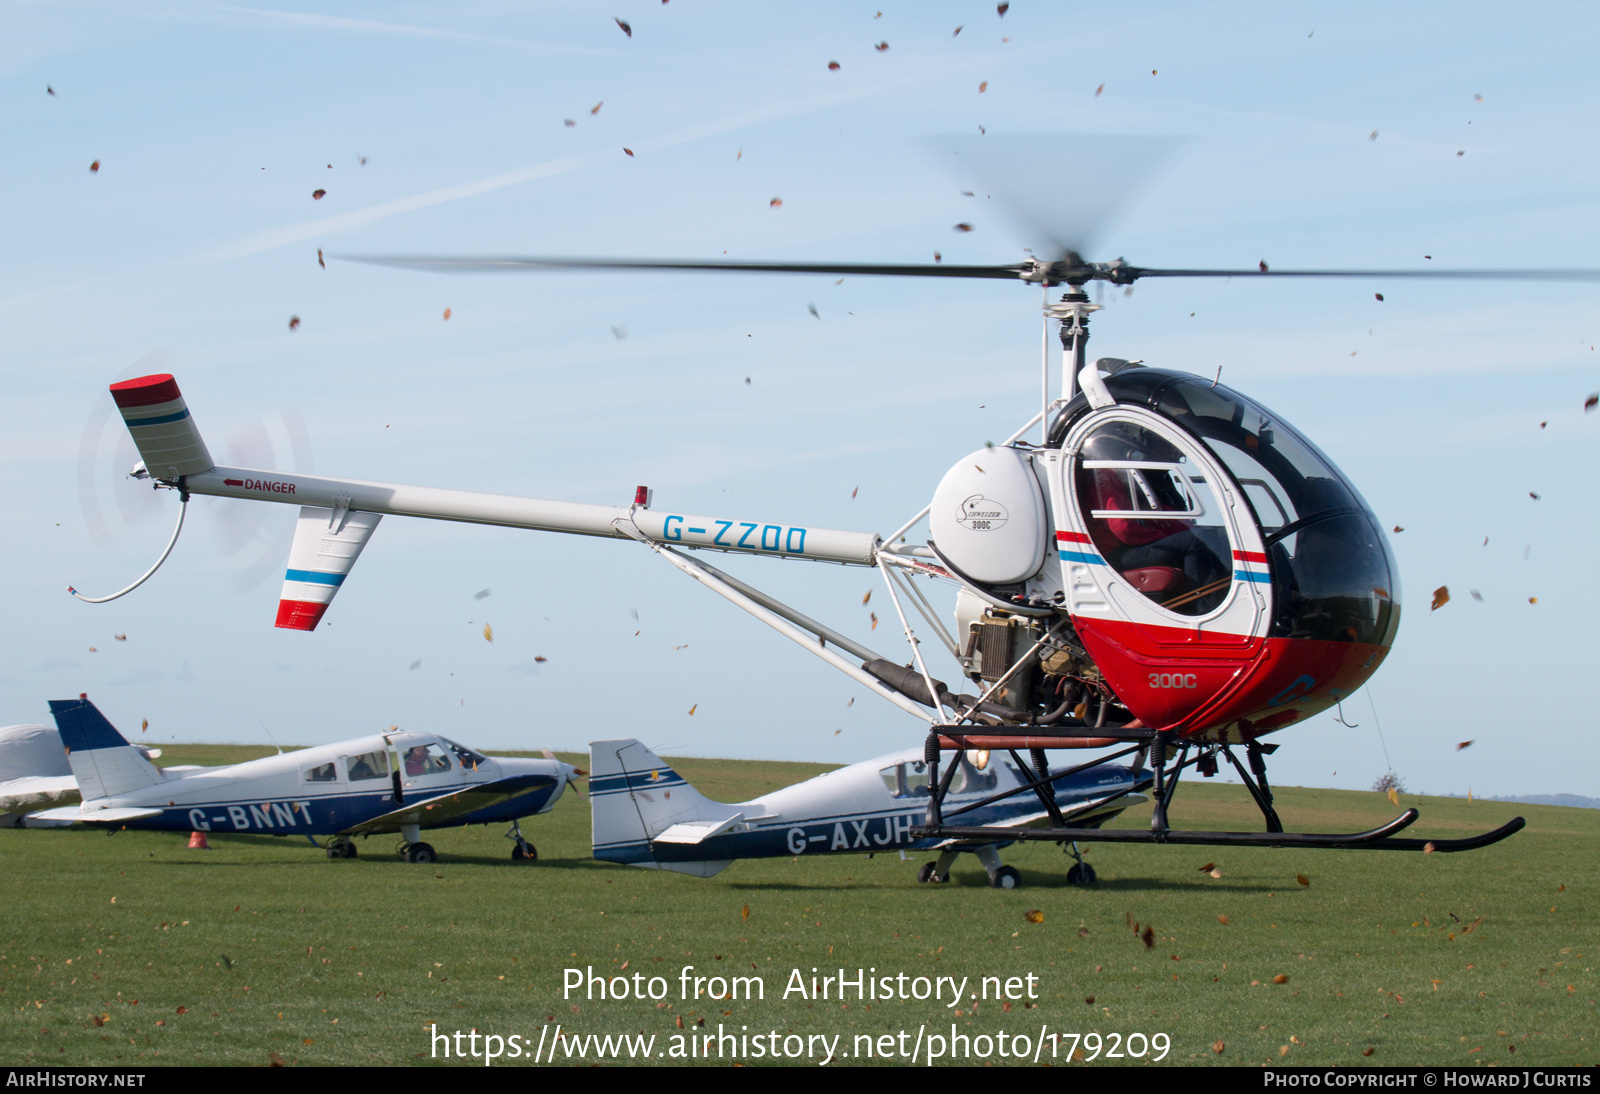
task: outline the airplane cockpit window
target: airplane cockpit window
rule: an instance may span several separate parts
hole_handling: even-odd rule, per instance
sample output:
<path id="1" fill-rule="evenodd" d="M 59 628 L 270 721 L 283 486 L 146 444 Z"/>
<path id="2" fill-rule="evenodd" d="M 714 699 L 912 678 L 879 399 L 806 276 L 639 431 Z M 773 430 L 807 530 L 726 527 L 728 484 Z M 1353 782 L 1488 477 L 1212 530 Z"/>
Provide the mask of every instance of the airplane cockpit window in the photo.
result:
<path id="1" fill-rule="evenodd" d="M 473 771 L 477 770 L 480 764 L 486 762 L 486 757 L 471 749 L 445 738 L 439 738 L 440 743 L 453 752 L 464 769 Z"/>
<path id="2" fill-rule="evenodd" d="M 1232 583 L 1231 548 L 1215 492 L 1201 467 L 1194 465 L 1173 443 L 1151 430 L 1131 422 L 1109 422 L 1090 435 L 1079 450 L 1076 477 L 1078 500 L 1094 545 L 1109 564 L 1132 586 L 1165 609 L 1187 616 L 1205 615 L 1221 605 Z"/>
<path id="3" fill-rule="evenodd" d="M 890 795 L 899 798 L 929 796 L 929 773 L 925 763 L 913 761 L 882 769 L 879 774 Z M 997 784 L 997 778 L 992 768 L 980 773 L 963 755 L 954 761 L 958 765 L 947 790 L 950 795 L 960 795 L 993 790 Z"/>
<path id="4" fill-rule="evenodd" d="M 406 778 L 411 778 L 448 773 L 452 766 L 448 754 L 437 744 L 417 744 L 406 749 L 402 761 Z"/>
<path id="5" fill-rule="evenodd" d="M 348 758 L 347 763 L 348 779 L 353 782 L 388 778 L 389 770 L 387 754 L 382 749 Z"/>
<path id="6" fill-rule="evenodd" d="M 313 766 L 304 770 L 303 775 L 304 781 L 309 783 L 322 782 L 335 782 L 337 778 L 335 763 L 331 761 L 326 763 Z"/>
<path id="7" fill-rule="evenodd" d="M 1263 534 L 1273 585 L 1273 617 L 1270 636 L 1378 643 L 1388 631 L 1397 610 L 1395 565 L 1373 514 L 1357 491 L 1313 444 L 1271 412 L 1227 388 L 1185 378 L 1166 383 L 1159 391 L 1159 410 L 1200 437 L 1235 477 Z"/>

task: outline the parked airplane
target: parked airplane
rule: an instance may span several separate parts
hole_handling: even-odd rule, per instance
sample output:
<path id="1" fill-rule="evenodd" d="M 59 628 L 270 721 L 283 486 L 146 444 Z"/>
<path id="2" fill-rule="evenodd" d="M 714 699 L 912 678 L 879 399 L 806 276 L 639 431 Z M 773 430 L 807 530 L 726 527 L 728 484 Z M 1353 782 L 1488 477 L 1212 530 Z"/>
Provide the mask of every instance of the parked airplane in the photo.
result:
<path id="1" fill-rule="evenodd" d="M 62 752 L 60 739 L 54 728 L 30 724 L 0 728 L 0 827 L 17 827 L 22 825 L 24 816 L 52 806 L 59 806 L 79 801 L 78 785 Z"/>
<path id="2" fill-rule="evenodd" d="M 923 750 L 905 750 L 829 772 L 748 802 L 729 804 L 708 800 L 638 740 L 625 739 L 590 742 L 590 791 L 595 859 L 711 877 L 739 858 L 937 850 L 939 858 L 922 866 L 918 881 L 945 882 L 960 852 L 976 854 L 995 888 L 1016 888 L 1021 880 L 1017 869 L 1002 864 L 998 853 L 1007 843 L 912 838 L 909 830 L 925 821 L 930 786 Z M 945 817 L 967 814 L 966 825 L 1020 828 L 1053 821 L 1039 788 L 1045 783 L 1018 762 L 980 752 L 962 752 L 948 786 Z M 1051 771 L 1055 821 L 1094 829 L 1146 797 L 1135 792 L 1149 786 L 1153 776 L 1137 762 L 1133 766 L 1102 765 Z M 1096 875 L 1072 844 L 1069 849 L 1078 862 L 1068 870 L 1068 881 L 1088 885 Z"/>
<path id="3" fill-rule="evenodd" d="M 131 828 L 305 836 L 332 858 L 356 858 L 355 836 L 400 833 L 398 852 L 409 862 L 435 862 L 435 848 L 419 840 L 421 830 L 509 820 L 513 860 L 536 860 L 537 850 L 521 835 L 519 818 L 548 811 L 583 771 L 554 759 L 492 759 L 447 739 L 428 734 L 395 731 L 221 767 L 158 769 L 117 731 L 84 694 L 77 700 L 49 702 L 82 796 L 82 806 L 47 810 L 33 817 Z M 316 844 L 317 834 L 331 837 L 326 844 Z"/>

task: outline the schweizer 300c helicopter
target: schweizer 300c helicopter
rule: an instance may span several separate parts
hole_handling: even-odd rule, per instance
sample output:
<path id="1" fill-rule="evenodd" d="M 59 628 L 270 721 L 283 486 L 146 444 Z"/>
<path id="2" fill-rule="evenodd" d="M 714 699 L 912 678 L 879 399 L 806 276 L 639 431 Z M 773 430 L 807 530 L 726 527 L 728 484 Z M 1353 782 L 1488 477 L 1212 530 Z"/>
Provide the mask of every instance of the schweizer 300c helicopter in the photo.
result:
<path id="1" fill-rule="evenodd" d="M 1265 738 L 1335 705 L 1374 674 L 1394 641 L 1400 618 L 1399 574 L 1380 524 L 1357 490 L 1319 449 L 1274 412 L 1216 381 L 1132 361 L 1087 358 L 1090 281 L 1127 286 L 1142 278 L 1396 278 L 1597 280 L 1600 271 L 1164 269 L 1084 261 L 1074 248 L 1058 259 L 989 266 L 558 258 L 361 258 L 356 260 L 446 273 L 588 269 L 733 271 L 1006 279 L 1042 287 L 1046 328 L 1039 411 L 1011 436 L 954 464 L 919 514 L 888 535 L 655 510 L 644 486 L 629 507 L 614 507 L 215 465 L 171 375 L 152 375 L 113 384 L 111 392 L 143 460 L 136 473 L 188 500 L 192 493 L 300 505 L 276 626 L 314 630 L 385 513 L 633 540 L 893 704 L 928 722 L 925 751 L 930 777 L 926 818 L 913 837 L 962 841 L 1090 841 L 1460 851 L 1495 843 L 1524 827 L 1522 818 L 1471 838 L 1426 840 L 1396 836 L 1419 816 L 1413 808 L 1378 828 L 1354 834 L 1286 833 L 1274 809 L 1264 758 L 1278 747 Z M 876 568 L 881 573 L 912 656 L 901 665 L 694 556 L 710 550 Z M 1151 769 L 1155 807 L 1149 831 L 1083 827 L 1046 792 L 1053 772 L 1046 751 L 1106 748 L 1067 774 L 1130 757 Z M 955 765 L 940 757 L 960 750 L 981 767 L 996 748 L 1038 777 L 997 796 L 1034 793 L 1049 817 L 1043 828 L 997 830 L 960 824 L 959 814 L 991 804 L 989 799 L 944 809 Z M 1234 767 L 1264 816 L 1264 833 L 1174 830 L 1167 813 L 1183 771 L 1213 775 L 1223 760 Z M 911 614 L 958 662 L 977 694 L 954 692 L 931 673 Z M 955 628 L 947 628 L 912 577 L 942 578 L 956 585 Z M 1051 398 L 1049 327 L 1058 323 L 1062 357 L 1059 393 Z M 910 534 L 926 517 L 929 534 L 918 544 Z M 1074 880 L 1094 879 L 1080 857 Z"/>

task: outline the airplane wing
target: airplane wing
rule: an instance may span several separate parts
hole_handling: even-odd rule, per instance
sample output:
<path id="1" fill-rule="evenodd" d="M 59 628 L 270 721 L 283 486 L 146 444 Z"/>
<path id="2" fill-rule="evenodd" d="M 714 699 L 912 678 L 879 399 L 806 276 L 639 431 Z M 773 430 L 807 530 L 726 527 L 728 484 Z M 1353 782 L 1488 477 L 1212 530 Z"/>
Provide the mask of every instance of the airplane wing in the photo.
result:
<path id="1" fill-rule="evenodd" d="M 27 776 L 0 782 L 0 813 L 19 814 L 30 813 L 46 805 L 65 805 L 81 801 L 77 780 L 70 775 L 52 777 L 42 776 Z"/>
<path id="2" fill-rule="evenodd" d="M 421 799 L 343 830 L 340 835 L 370 834 L 399 831 L 401 825 L 416 824 L 426 828 L 439 826 L 476 811 L 501 804 L 523 795 L 544 790 L 560 781 L 556 775 L 526 774 L 500 779 L 467 789 L 448 792 L 429 799 Z"/>

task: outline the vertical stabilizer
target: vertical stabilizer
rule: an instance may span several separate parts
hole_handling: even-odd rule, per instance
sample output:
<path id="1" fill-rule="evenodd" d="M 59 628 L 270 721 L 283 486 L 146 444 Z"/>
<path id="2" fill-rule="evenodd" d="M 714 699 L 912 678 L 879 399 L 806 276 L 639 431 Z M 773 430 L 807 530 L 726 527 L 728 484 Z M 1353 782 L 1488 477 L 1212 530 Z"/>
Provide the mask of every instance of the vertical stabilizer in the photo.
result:
<path id="1" fill-rule="evenodd" d="M 81 698 L 77 700 L 51 700 L 50 707 L 73 774 L 78 783 L 83 802 L 88 803 L 97 799 L 123 796 L 165 781 L 165 775 L 119 733 L 89 700 Z"/>
<path id="2" fill-rule="evenodd" d="M 596 859 L 711 877 L 728 865 L 728 861 L 658 861 L 650 842 L 680 822 L 718 821 L 737 816 L 736 808 L 705 798 L 668 765 L 637 740 L 625 739 L 590 742 L 590 789 L 593 852 Z"/>
<path id="3" fill-rule="evenodd" d="M 177 384 L 171 374 L 155 374 L 113 384 L 110 391 L 149 474 L 157 479 L 170 480 L 211 470 L 215 465 L 190 415 Z"/>
<path id="4" fill-rule="evenodd" d="M 301 510 L 292 545 L 275 625 L 279 628 L 309 631 L 315 629 L 381 519 L 381 514 L 304 506 Z"/>

